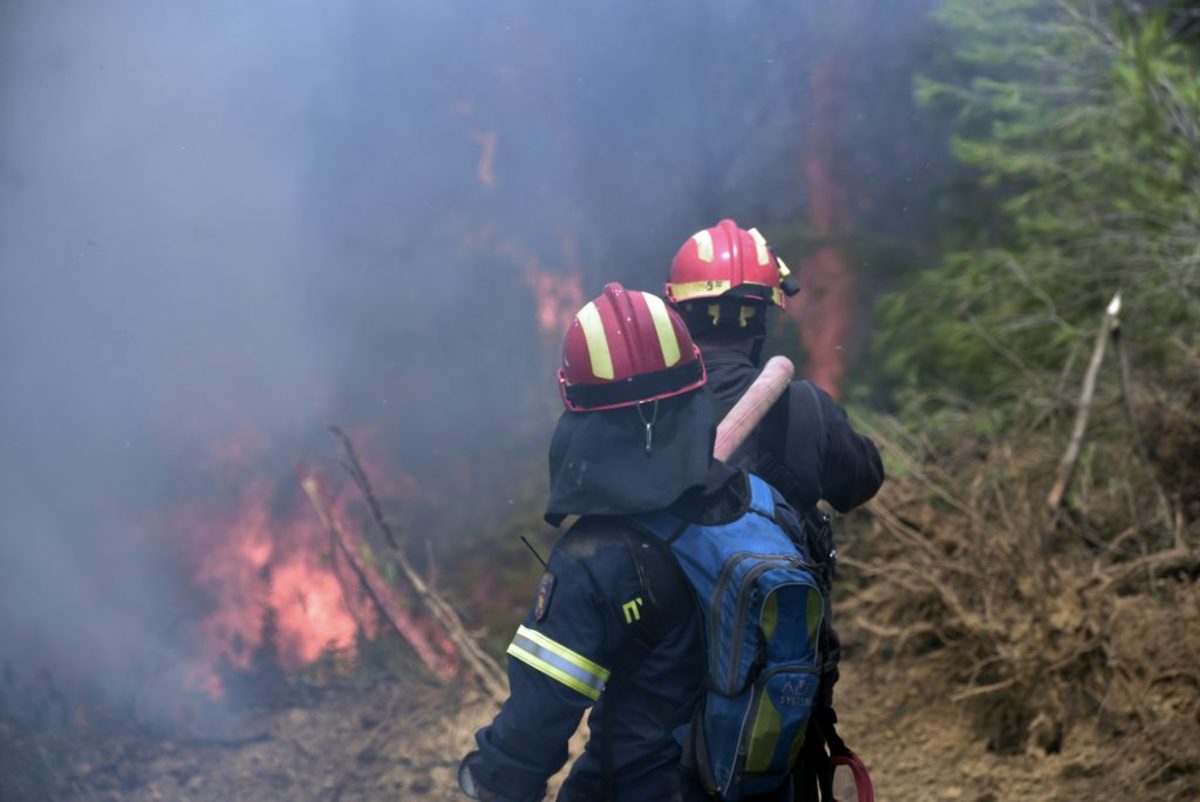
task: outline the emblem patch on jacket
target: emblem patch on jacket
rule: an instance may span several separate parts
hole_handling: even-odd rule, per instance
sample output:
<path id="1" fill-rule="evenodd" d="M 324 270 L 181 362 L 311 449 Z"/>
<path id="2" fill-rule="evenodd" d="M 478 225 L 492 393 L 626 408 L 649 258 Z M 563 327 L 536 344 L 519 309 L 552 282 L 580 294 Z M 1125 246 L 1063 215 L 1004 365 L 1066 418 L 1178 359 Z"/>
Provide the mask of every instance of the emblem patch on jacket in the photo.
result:
<path id="1" fill-rule="evenodd" d="M 538 585 L 534 609 L 534 621 L 541 622 L 546 616 L 551 599 L 554 590 L 556 579 L 555 575 L 549 572 L 545 572 L 542 577 Z"/>

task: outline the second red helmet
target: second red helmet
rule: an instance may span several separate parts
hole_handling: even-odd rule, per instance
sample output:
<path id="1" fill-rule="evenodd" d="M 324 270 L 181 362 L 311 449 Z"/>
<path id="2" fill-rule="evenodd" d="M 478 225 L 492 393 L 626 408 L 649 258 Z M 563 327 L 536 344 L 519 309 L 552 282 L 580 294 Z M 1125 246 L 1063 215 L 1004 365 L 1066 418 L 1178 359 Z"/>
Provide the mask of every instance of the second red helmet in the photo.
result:
<path id="1" fill-rule="evenodd" d="M 672 303 L 679 304 L 699 299 L 726 296 L 784 306 L 784 296 L 794 294 L 797 288 L 785 263 L 772 253 L 765 239 L 756 228 L 742 229 L 732 219 L 724 219 L 715 226 L 695 233 L 682 245 L 672 261 L 666 295 Z"/>

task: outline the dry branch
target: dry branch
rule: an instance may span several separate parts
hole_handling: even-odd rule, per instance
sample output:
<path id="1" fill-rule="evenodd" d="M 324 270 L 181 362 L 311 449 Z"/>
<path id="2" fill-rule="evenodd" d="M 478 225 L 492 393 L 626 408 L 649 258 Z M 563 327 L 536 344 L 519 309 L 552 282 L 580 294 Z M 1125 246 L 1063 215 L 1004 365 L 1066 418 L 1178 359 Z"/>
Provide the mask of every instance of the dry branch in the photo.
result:
<path id="1" fill-rule="evenodd" d="M 932 466 L 924 465 L 893 438 L 889 438 L 886 433 L 869 418 L 855 414 L 853 418 L 854 426 L 868 436 L 886 453 L 901 463 L 905 471 L 910 474 L 926 488 L 956 510 L 973 519 L 975 515 L 975 510 L 949 492 L 946 486 L 946 477 L 932 475 L 931 471 L 937 470 Z"/>
<path id="2" fill-rule="evenodd" d="M 1074 471 L 1079 455 L 1089 419 L 1096 386 L 1096 378 L 1104 356 L 1108 340 L 1117 327 L 1121 301 L 1120 292 L 1116 292 L 1105 311 L 1085 376 L 1080 395 L 1076 417 L 1068 446 L 1060 462 L 1055 482 L 1047 498 L 1047 504 L 1053 512 L 1058 509 Z"/>
<path id="3" fill-rule="evenodd" d="M 1120 565 L 1114 568 L 1101 584 L 1098 592 L 1102 595 L 1109 592 L 1121 592 L 1136 584 L 1141 575 L 1154 576 L 1179 572 L 1195 573 L 1200 572 L 1200 555 L 1185 547 L 1176 546 L 1167 550 L 1156 552 Z"/>
<path id="4" fill-rule="evenodd" d="M 375 568 L 362 559 L 356 547 L 360 546 L 351 533 L 337 521 L 323 491 L 319 477 L 303 466 L 298 466 L 302 487 L 340 552 L 355 573 L 363 587 L 385 620 L 411 645 L 427 668 L 437 677 L 444 680 L 454 674 L 454 665 L 445 655 L 440 654 L 400 601 L 396 599 L 388 584 Z"/>
<path id="5" fill-rule="evenodd" d="M 405 556 L 396 537 L 385 520 L 369 479 L 348 436 L 340 427 L 333 425 L 328 428 L 342 444 L 346 457 L 345 466 L 367 503 L 372 519 L 391 548 L 391 560 L 412 588 L 422 603 L 463 657 L 483 688 L 497 704 L 502 704 L 508 693 L 506 677 L 502 669 L 479 645 L 475 639 L 466 629 L 457 613 L 414 569 Z"/>
<path id="6" fill-rule="evenodd" d="M 951 701 L 959 703 L 975 697 L 1003 691 L 1012 688 L 1016 684 L 1016 680 L 1010 677 L 1004 680 L 990 684 L 981 686 L 977 685 L 956 693 L 951 697 Z"/>

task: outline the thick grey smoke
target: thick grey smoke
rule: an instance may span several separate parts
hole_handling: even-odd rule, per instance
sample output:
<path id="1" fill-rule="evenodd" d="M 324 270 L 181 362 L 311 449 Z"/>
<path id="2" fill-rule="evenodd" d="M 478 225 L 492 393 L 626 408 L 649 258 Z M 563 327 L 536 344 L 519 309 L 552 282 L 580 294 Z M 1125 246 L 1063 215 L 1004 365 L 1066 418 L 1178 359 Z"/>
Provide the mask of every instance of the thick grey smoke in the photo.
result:
<path id="1" fill-rule="evenodd" d="M 863 41 L 851 55 L 904 63 L 925 2 L 849 3 L 847 17 L 792 2 L 490 3 L 285 0 L 42 2 L 16 0 L 0 7 L 0 627 L 0 658 L 108 686 L 145 656 L 187 652 L 174 623 L 195 609 L 184 554 L 159 523 L 169 512 L 218 492 L 205 477 L 218 445 L 247 430 L 268 444 L 261 457 L 282 485 L 290 482 L 289 461 L 323 445 L 325 421 L 375 426 L 409 472 L 442 486 L 469 476 L 503 476 L 513 455 L 541 451 L 553 386 L 527 274 L 531 260 L 555 275 L 580 270 L 585 298 L 611 278 L 655 290 L 680 239 L 726 214 L 768 224 L 802 220 L 807 200 L 800 155 L 817 120 L 805 120 L 813 70 L 833 37 Z M 906 79 L 889 64 L 850 59 L 847 108 L 908 107 Z M 846 111 L 841 146 L 846 152 L 898 153 L 897 128 L 875 129 Z M 892 188 L 923 159 L 907 152 L 850 166 Z"/>

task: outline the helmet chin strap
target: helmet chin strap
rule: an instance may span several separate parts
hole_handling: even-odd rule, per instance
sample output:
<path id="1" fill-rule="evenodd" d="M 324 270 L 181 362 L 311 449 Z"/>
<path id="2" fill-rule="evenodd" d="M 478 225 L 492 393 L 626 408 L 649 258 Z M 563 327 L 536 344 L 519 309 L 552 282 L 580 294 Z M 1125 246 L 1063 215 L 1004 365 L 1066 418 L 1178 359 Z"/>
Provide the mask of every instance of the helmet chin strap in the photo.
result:
<path id="1" fill-rule="evenodd" d="M 638 402 L 636 405 L 638 415 L 645 428 L 645 453 L 647 456 L 651 454 L 653 445 L 653 426 L 656 421 L 658 409 L 658 399 L 651 402 Z M 648 421 L 643 413 L 643 406 L 647 404 L 653 404 L 650 418 Z"/>

